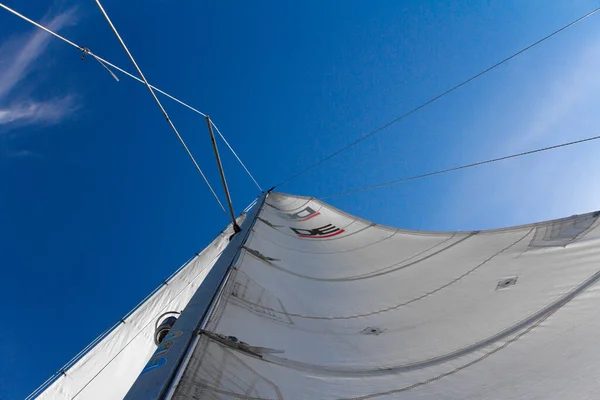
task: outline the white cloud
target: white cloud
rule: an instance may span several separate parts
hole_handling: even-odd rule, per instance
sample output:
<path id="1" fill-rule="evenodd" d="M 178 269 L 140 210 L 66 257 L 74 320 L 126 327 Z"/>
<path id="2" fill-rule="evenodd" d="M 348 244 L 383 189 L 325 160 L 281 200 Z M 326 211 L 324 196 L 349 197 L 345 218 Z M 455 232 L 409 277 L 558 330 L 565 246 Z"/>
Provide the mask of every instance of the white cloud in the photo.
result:
<path id="1" fill-rule="evenodd" d="M 0 125 L 7 124 L 15 124 L 20 125 L 33 123 L 52 124 L 60 121 L 63 117 L 76 110 L 76 105 L 72 95 L 43 102 L 34 102 L 22 103 L 6 108 L 0 107 Z"/>
<path id="2" fill-rule="evenodd" d="M 38 159 L 42 159 L 43 157 L 44 156 L 39 153 L 37 153 L 33 151 L 27 150 L 18 150 L 14 151 L 10 151 L 5 154 L 5 157 L 9 159 L 31 159 L 33 158 Z"/>
<path id="3" fill-rule="evenodd" d="M 76 109 L 73 95 L 68 95 L 57 98 L 41 101 L 25 97 L 20 93 L 16 96 L 12 96 L 26 79 L 31 71 L 35 63 L 47 49 L 51 41 L 55 39 L 49 34 L 36 28 L 32 33 L 21 35 L 10 40 L 0 46 L 0 104 L 0 126 L 7 125 L 16 125 L 20 126 L 36 124 L 51 124 L 59 122 L 62 118 Z M 43 24 L 53 31 L 58 31 L 74 21 L 75 8 L 72 8 L 51 18 L 44 18 Z"/>

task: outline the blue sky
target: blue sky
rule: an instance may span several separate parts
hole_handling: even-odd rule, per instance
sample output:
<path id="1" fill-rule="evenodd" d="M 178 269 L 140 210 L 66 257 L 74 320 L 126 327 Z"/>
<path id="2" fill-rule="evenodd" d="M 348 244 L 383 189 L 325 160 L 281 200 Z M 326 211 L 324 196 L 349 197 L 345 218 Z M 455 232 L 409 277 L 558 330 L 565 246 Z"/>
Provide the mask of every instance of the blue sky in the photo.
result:
<path id="1" fill-rule="evenodd" d="M 143 85 L 123 76 L 118 84 L 89 56 L 82 61 L 77 50 L 37 30 L 6 12 L 0 10 L 0 251 L 4 284 L 0 296 L 0 358 L 0 399 L 19 399 L 28 394 L 108 326 L 115 322 L 191 255 L 200 250 L 228 223 Z M 504 1 L 470 2 L 429 1 L 327 2 L 169 2 L 156 0 L 138 4 L 106 0 L 106 8 L 150 82 L 209 114 L 265 189 L 315 161 L 600 5 L 597 1 Z M 281 191 L 318 197 L 367 185 L 598 134 L 600 94 L 600 15 L 594 16 L 282 187 Z M 388 225 L 417 229 L 483 229 L 554 218 L 598 209 L 600 189 L 592 174 L 600 168 L 600 143 L 590 144 L 329 200 L 334 205 L 359 216 Z M 5 1 L 8 5 L 56 30 L 124 68 L 134 70 L 93 2 Z M 223 198 L 204 118 L 164 98 L 164 105 L 219 195 Z M 257 189 L 221 143 L 221 150 L 234 205 L 239 212 L 258 195 Z"/>

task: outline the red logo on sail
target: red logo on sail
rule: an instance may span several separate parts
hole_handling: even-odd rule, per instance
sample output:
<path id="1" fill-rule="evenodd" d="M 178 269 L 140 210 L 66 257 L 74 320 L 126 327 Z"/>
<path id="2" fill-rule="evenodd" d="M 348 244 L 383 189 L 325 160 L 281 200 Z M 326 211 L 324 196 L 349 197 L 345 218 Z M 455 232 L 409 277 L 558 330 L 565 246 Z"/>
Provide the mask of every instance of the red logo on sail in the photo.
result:
<path id="1" fill-rule="evenodd" d="M 317 239 L 328 238 L 339 235 L 345 231 L 331 224 L 326 225 L 318 228 L 309 229 L 297 228 L 289 227 L 298 237 L 305 238 Z"/>
<path id="2" fill-rule="evenodd" d="M 285 214 L 285 216 L 289 219 L 291 219 L 300 222 L 306 221 L 320 215 L 320 212 L 314 211 L 311 207 L 307 207 L 302 210 L 293 214 Z"/>

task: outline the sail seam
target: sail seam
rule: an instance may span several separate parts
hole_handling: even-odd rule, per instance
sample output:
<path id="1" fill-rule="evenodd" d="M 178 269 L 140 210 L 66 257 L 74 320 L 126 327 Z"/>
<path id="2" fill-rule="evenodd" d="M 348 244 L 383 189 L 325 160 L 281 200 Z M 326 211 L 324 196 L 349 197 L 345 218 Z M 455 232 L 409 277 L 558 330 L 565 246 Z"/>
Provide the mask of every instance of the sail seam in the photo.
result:
<path id="1" fill-rule="evenodd" d="M 299 253 L 307 254 L 324 255 L 340 254 L 343 253 L 350 252 L 366 248 L 373 245 L 377 244 L 393 237 L 397 232 L 392 233 L 391 235 L 380 239 L 376 241 L 363 246 L 358 247 L 350 249 L 333 252 L 313 252 L 304 250 L 300 250 L 284 246 L 273 241 L 268 238 L 264 235 L 260 233 L 256 230 L 254 230 L 254 233 L 266 241 L 276 246 L 281 248 Z"/>
<path id="2" fill-rule="evenodd" d="M 482 262 L 473 268 L 464 273 L 458 277 L 435 289 L 420 296 L 400 304 L 392 306 L 379 310 L 367 313 L 344 316 L 333 317 L 331 316 L 315 316 L 296 313 L 286 313 L 290 316 L 308 319 L 325 320 L 342 320 L 360 318 L 369 316 L 394 310 L 407 305 L 414 303 L 432 295 L 452 285 L 470 274 L 489 262 L 495 257 L 508 250 L 523 240 L 533 232 L 533 227 L 522 237 L 508 246 L 499 251 Z M 268 307 L 256 304 L 256 306 L 263 308 L 276 313 L 282 313 L 282 312 Z"/>
<path id="3" fill-rule="evenodd" d="M 540 325 L 561 308 L 557 308 L 550 311 L 539 319 L 533 324 L 521 332 L 510 339 L 479 357 L 467 363 L 447 372 L 438 375 L 431 378 L 402 388 L 379 392 L 356 397 L 350 397 L 340 398 L 337 400 L 366 400 L 387 395 L 409 391 L 434 382 L 472 366 L 486 359 L 496 353 L 506 348 L 511 344 L 514 343 Z M 240 394 L 230 391 L 213 387 L 196 381 L 196 385 L 203 388 L 208 391 L 221 394 L 225 394 L 243 400 L 276 400 L 276 399 L 264 397 L 253 397 Z"/>
<path id="4" fill-rule="evenodd" d="M 477 232 L 472 232 L 470 235 L 466 236 L 455 242 L 422 258 L 396 268 L 392 268 L 409 261 L 428 252 L 452 239 L 455 235 L 440 242 L 439 242 L 428 248 L 403 260 L 375 271 L 369 273 L 339 278 L 321 278 L 305 275 L 291 271 L 273 263 L 266 263 L 270 266 L 283 272 L 302 278 L 316 281 L 327 282 L 342 282 L 362 280 L 380 276 L 410 267 L 422 262 L 442 253 L 447 250 L 463 242 L 477 234 Z"/>
<path id="5" fill-rule="evenodd" d="M 389 366 L 373 369 L 350 369 L 331 366 L 315 365 L 274 356 L 270 356 L 268 360 L 264 357 L 263 359 L 274 364 L 289 367 L 295 369 L 332 374 L 336 376 L 360 376 L 360 377 L 402 373 L 434 366 L 465 356 L 499 341 L 533 324 L 545 315 L 553 313 L 567 304 L 576 297 L 598 282 L 600 279 L 600 269 L 596 273 L 566 293 L 559 299 L 541 308 L 529 316 L 509 327 L 487 338 L 468 346 L 443 355 L 408 364 Z"/>
<path id="6" fill-rule="evenodd" d="M 470 367 L 484 360 L 494 354 L 506 348 L 511 344 L 515 342 L 530 332 L 537 327 L 561 308 L 556 309 L 551 311 L 525 330 L 504 343 L 481 356 L 467 363 L 452 370 L 429 379 L 399 389 L 395 389 L 383 392 L 374 393 L 362 396 L 349 398 L 342 398 L 337 400 L 366 400 L 377 397 L 408 391 L 431 383 Z"/>
<path id="7" fill-rule="evenodd" d="M 207 350 L 209 345 L 213 344 L 219 347 L 226 354 L 230 356 L 249 369 L 256 375 L 272 386 L 278 398 L 270 398 L 254 397 L 244 394 L 244 395 L 221 389 L 215 388 L 200 382 L 194 382 L 194 384 L 209 391 L 216 392 L 223 394 L 227 394 L 240 399 L 249 400 L 283 400 L 283 396 L 278 385 L 271 381 L 251 367 L 245 362 L 233 351 L 227 348 L 219 342 L 213 341 L 206 337 L 206 341 L 205 350 Z M 209 353 L 203 353 L 200 359 L 200 365 L 204 360 L 205 357 L 209 357 L 218 362 L 215 356 Z"/>

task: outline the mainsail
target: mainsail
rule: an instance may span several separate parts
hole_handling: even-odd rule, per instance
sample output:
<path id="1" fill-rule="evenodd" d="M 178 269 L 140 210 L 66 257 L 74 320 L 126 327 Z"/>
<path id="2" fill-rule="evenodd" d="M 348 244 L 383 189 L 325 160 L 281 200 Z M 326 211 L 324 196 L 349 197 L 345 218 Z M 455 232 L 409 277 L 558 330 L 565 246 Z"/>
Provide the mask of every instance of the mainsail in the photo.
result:
<path id="1" fill-rule="evenodd" d="M 207 318 L 163 396 L 174 399 L 467 399 L 594 398 L 600 387 L 597 372 L 600 367 L 600 348 L 595 344 L 600 325 L 596 310 L 600 304 L 600 247 L 599 212 L 510 228 L 469 232 L 426 232 L 395 229 L 359 219 L 313 198 L 271 193 L 262 205 L 254 223 Z M 108 399 L 120 397 L 132 383 L 131 370 L 123 382 L 93 379 L 79 396 L 58 380 L 46 398 Z M 88 365 L 100 366 L 107 357 L 94 358 L 114 339 L 106 338 L 90 352 L 86 363 L 78 364 L 75 373 L 67 370 L 62 382 L 82 376 L 89 381 Z M 155 349 L 151 329 L 145 333 L 145 343 L 128 352 L 128 357 L 149 357 Z M 210 265 L 226 243 L 223 236 L 208 247 L 205 265 Z M 144 370 L 143 379 L 160 376 L 161 365 Z M 144 313 L 144 323 L 154 323 L 158 308 Z M 107 382 L 121 389 L 107 396 Z M 159 347 L 156 353 L 168 353 L 169 345 Z M 136 361 L 136 376 L 144 362 Z M 130 326 L 136 325 L 134 312 Z"/>

